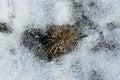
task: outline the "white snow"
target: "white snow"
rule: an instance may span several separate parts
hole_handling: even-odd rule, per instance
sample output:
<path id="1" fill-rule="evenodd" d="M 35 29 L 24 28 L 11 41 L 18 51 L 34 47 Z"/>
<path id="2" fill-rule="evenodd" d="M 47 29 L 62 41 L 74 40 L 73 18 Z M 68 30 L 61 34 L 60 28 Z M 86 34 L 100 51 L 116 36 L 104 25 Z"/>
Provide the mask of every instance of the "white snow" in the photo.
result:
<path id="1" fill-rule="evenodd" d="M 120 0 L 76 0 L 76 2 L 80 2 L 80 3 L 84 2 L 84 9 L 86 14 L 93 20 L 95 24 L 98 24 L 98 30 L 103 32 L 105 42 L 106 41 L 113 41 L 118 45 L 115 50 L 111 51 L 107 51 L 103 48 L 96 52 L 91 51 L 92 48 L 100 41 L 98 32 L 95 31 L 87 37 L 83 39 L 83 41 L 79 43 L 78 47 L 74 51 L 69 54 L 63 56 L 58 62 L 54 61 L 50 62 L 46 62 L 35 57 L 33 53 L 29 52 L 25 47 L 21 45 L 21 37 L 22 33 L 27 27 L 27 25 L 33 24 L 37 25 L 37 27 L 45 30 L 47 25 L 51 23 L 58 24 L 71 24 L 72 9 L 71 8 L 72 1 L 70 0 L 10 0 L 12 3 L 10 8 L 14 8 L 15 9 L 11 9 L 14 17 L 10 17 L 12 18 L 12 23 L 13 33 L 10 34 L 6 33 L 0 33 L 0 80 L 90 80 L 89 78 L 92 73 L 92 70 L 96 70 L 101 76 L 104 80 L 120 80 L 120 47 L 120 17 L 119 12 L 120 14 Z M 5 22 L 9 24 L 10 24 L 8 13 L 8 0 L 0 0 L 0 22 Z M 117 28 L 113 27 L 113 30 L 109 30 L 107 26 L 108 23 L 112 22 L 116 22 L 116 27 Z M 91 7 L 87 5 L 91 2 L 89 1 L 93 1 L 96 3 L 96 7 Z"/>

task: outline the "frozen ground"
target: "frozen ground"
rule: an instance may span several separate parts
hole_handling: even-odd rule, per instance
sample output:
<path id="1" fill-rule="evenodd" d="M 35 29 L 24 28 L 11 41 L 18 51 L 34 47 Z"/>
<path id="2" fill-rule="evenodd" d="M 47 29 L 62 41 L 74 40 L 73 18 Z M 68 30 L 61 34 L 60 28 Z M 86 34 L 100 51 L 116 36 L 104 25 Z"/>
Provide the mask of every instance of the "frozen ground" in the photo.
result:
<path id="1" fill-rule="evenodd" d="M 8 8 L 8 0 L 0 0 L 1 5 L 0 6 L 0 21 L 2 22 L 6 22 L 13 28 L 13 32 L 11 33 L 0 33 L 0 80 L 120 80 L 120 14 L 120 0 L 73 0 L 75 1 L 69 0 L 9 0 L 10 14 L 10 20 L 8 13 L 9 13 Z M 85 25 L 83 28 L 84 32 L 89 35 L 89 36 L 83 39 L 79 44 L 75 51 L 74 51 L 69 54 L 63 56 L 58 62 L 54 61 L 50 62 L 49 63 L 41 60 L 39 60 L 30 52 L 23 46 L 21 44 L 21 36 L 24 30 L 28 27 L 25 26 L 31 24 L 40 25 L 35 27 L 45 30 L 47 25 L 51 23 L 58 24 L 72 24 L 76 21 L 73 18 L 73 16 L 77 17 L 82 15 L 82 11 L 84 11 L 84 15 L 88 17 L 93 22 L 95 26 L 90 27 L 90 26 Z M 80 5 L 73 8 L 73 3 Z"/>

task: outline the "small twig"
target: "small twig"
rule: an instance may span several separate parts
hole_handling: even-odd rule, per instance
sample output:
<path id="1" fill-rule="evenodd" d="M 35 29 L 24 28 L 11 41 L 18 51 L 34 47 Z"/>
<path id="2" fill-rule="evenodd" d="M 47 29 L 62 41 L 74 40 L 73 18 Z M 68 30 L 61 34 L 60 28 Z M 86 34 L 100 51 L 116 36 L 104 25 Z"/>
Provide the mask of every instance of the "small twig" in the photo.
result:
<path id="1" fill-rule="evenodd" d="M 8 11 L 9 23 L 11 18 L 10 6 L 10 0 L 8 0 Z"/>

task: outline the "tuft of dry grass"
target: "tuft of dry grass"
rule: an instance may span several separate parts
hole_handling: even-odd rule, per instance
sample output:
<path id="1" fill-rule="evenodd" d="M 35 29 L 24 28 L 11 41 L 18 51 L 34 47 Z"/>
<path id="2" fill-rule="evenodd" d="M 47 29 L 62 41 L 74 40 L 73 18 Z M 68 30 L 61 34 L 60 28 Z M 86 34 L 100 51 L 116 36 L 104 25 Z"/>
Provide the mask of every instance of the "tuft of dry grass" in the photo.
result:
<path id="1" fill-rule="evenodd" d="M 7 23 L 0 23 L 0 32 L 12 33 L 10 32 L 12 32 L 10 28 L 9 29 Z"/>
<path id="2" fill-rule="evenodd" d="M 74 49 L 76 46 L 78 41 L 82 39 L 80 38 L 84 37 L 80 35 L 77 28 L 72 25 L 60 25 L 62 26 L 56 25 L 51 25 L 53 26 L 49 26 L 46 32 L 46 33 L 45 37 L 46 36 L 43 42 L 42 43 L 44 52 L 40 57 L 41 59 L 45 59 L 48 58 L 46 59 L 51 60 L 57 57 L 67 53 L 73 50 L 74 50 Z"/>
<path id="3" fill-rule="evenodd" d="M 4 29 L 6 27 L 2 24 L 0 24 L 0 30 Z"/>
<path id="4" fill-rule="evenodd" d="M 74 50 L 77 45 L 78 41 L 83 40 L 81 39 L 87 36 L 83 34 L 78 27 L 73 26 L 75 25 L 70 25 L 66 24 L 68 25 L 50 25 L 48 26 L 46 31 L 44 32 L 41 31 L 41 29 L 34 29 L 34 28 L 26 30 L 23 35 L 23 39 L 22 41 L 23 45 L 29 49 L 30 50 L 34 52 L 35 52 L 36 56 L 38 56 L 40 59 L 50 61 L 58 57 L 59 57 L 64 54 L 68 53 L 73 50 Z"/>

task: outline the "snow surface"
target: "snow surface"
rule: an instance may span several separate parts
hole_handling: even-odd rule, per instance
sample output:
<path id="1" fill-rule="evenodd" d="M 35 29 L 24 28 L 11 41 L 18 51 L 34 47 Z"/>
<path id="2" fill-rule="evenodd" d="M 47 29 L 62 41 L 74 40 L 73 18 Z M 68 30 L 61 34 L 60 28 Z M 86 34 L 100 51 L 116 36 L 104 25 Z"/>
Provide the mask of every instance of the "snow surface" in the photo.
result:
<path id="1" fill-rule="evenodd" d="M 96 79 L 90 79 L 91 75 L 92 75 L 92 71 L 96 71 L 100 76 L 98 76 L 103 78 L 99 79 L 100 80 L 120 80 L 120 14 L 120 0 L 73 0 L 75 1 L 67 0 L 10 0 L 11 19 L 9 21 L 8 8 L 8 0 L 0 0 L 1 5 L 0 6 L 0 21 L 3 22 L 10 24 L 13 29 L 13 33 L 9 34 L 10 33 L 0 33 L 0 80 L 98 80 Z M 24 30 L 27 29 L 26 25 L 35 24 L 37 28 L 41 28 L 41 29 L 45 30 L 47 25 L 51 23 L 58 24 L 73 24 L 73 21 L 71 19 L 73 14 L 72 13 L 72 7 L 71 7 L 73 2 L 81 3 L 82 5 L 86 15 L 89 16 L 92 21 L 96 24 L 97 31 L 90 29 L 91 34 L 90 32 L 89 36 L 83 39 L 75 50 L 69 54 L 65 55 L 57 62 L 56 61 L 46 62 L 43 60 L 38 60 L 32 53 L 25 49 L 25 47 L 21 45 L 21 36 Z M 111 50 L 107 47 L 109 46 L 105 47 L 104 46 L 96 51 L 94 48 L 99 42 L 105 42 L 109 44 L 114 45 Z M 92 6 L 88 5 L 92 2 L 90 1 L 95 2 L 95 5 L 91 7 Z M 102 35 L 103 39 L 100 38 L 99 32 L 102 32 Z M 111 23 L 112 21 L 113 25 L 106 25 Z M 89 32 L 88 28 L 87 31 Z"/>

